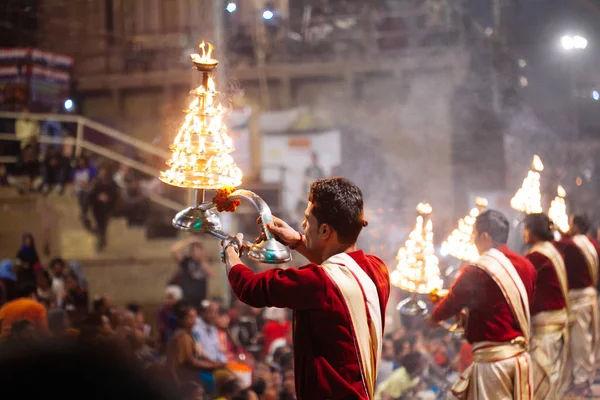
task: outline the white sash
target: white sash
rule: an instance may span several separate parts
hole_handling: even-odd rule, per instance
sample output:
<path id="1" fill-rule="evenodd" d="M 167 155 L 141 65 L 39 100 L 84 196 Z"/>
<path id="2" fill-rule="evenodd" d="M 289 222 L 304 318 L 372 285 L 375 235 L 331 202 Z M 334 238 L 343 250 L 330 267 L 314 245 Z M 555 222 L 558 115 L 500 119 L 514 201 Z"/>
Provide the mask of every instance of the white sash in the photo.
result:
<path id="1" fill-rule="evenodd" d="M 374 396 L 377 373 L 382 349 L 383 331 L 381 310 L 377 288 L 373 281 L 355 261 L 347 253 L 340 253 L 329 258 L 321 266 L 340 291 L 349 312 L 357 355 L 360 364 L 363 383 L 367 394 L 371 400 Z M 366 323 L 370 318 L 371 324 Z"/>
<path id="2" fill-rule="evenodd" d="M 583 254 L 589 269 L 590 277 L 592 281 L 594 288 L 597 284 L 598 280 L 598 268 L 599 270 L 598 261 L 598 254 L 594 246 L 587 236 L 582 234 L 573 236 L 573 241 Z"/>
<path id="3" fill-rule="evenodd" d="M 530 332 L 530 315 L 529 300 L 527 292 L 521 278 L 508 258 L 500 251 L 496 249 L 490 249 L 480 256 L 480 258 L 473 264 L 488 273 L 497 284 L 501 290 L 510 307 L 512 312 L 520 327 L 524 338 L 529 344 Z"/>
<path id="4" fill-rule="evenodd" d="M 559 282 L 563 296 L 567 305 L 567 310 L 569 310 L 568 280 L 564 259 L 555 246 L 551 242 L 545 241 L 544 242 L 540 242 L 534 245 L 530 251 L 530 253 L 537 252 L 550 259 L 553 266 Z"/>

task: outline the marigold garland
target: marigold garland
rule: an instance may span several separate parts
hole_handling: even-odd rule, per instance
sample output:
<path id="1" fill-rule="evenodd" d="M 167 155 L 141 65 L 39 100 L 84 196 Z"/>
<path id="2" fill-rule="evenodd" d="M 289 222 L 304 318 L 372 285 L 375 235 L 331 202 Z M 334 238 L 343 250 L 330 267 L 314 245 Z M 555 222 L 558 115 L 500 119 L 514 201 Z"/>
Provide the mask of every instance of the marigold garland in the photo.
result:
<path id="1" fill-rule="evenodd" d="M 212 201 L 216 206 L 217 210 L 220 212 L 234 212 L 241 202 L 240 200 L 229 200 L 228 198 L 236 189 L 232 186 L 224 186 L 226 187 L 219 188 L 215 197 L 213 197 Z"/>

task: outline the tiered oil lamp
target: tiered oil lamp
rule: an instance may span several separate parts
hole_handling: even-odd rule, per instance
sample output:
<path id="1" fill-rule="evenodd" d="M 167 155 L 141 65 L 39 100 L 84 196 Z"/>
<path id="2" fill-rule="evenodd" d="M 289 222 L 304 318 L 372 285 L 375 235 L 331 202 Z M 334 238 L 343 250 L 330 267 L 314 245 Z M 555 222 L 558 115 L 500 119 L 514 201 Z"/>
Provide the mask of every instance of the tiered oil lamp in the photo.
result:
<path id="1" fill-rule="evenodd" d="M 531 167 L 519 190 L 511 200 L 511 207 L 516 210 L 529 214 L 542 212 L 540 184 L 540 174 L 543 170 L 544 166 L 539 156 L 535 154 L 533 160 Z"/>
<path id="2" fill-rule="evenodd" d="M 431 217 L 432 209 L 428 203 L 420 203 L 417 208 L 417 216 L 415 229 L 410 234 L 403 247 L 399 249 L 397 256 L 398 263 L 395 270 L 390 275 L 391 283 L 406 292 L 410 293 L 410 297 L 398 304 L 397 310 L 406 315 L 426 315 L 427 307 L 424 301 L 418 299 L 418 294 L 429 294 L 442 290 L 443 282 L 440 276 L 439 261 L 434 251 L 432 225 Z"/>
<path id="3" fill-rule="evenodd" d="M 472 239 L 473 228 L 476 219 L 483 210 L 488 206 L 488 200 L 482 197 L 476 197 L 476 207 L 472 208 L 468 215 L 458 221 L 458 227 L 452 231 L 446 240 L 442 243 L 441 250 L 442 255 L 449 255 L 463 262 L 475 262 L 479 256 L 477 249 Z"/>
<path id="4" fill-rule="evenodd" d="M 195 205 L 180 211 L 173 219 L 173 226 L 182 230 L 195 233 L 206 233 L 221 239 L 232 239 L 230 235 L 222 231 L 222 224 L 217 211 L 234 211 L 242 199 L 249 200 L 261 216 L 262 234 L 258 242 L 254 243 L 244 241 L 239 249 L 240 254 L 247 252 L 250 258 L 259 262 L 276 264 L 291 261 L 291 255 L 287 247 L 277 241 L 267 228 L 267 223 L 272 221 L 271 211 L 266 203 L 254 192 L 234 189 L 242 183 L 242 173 L 230 155 L 234 150 L 232 139 L 227 135 L 227 129 L 223 122 L 224 113 L 222 107 L 216 100 L 218 95 L 212 75 L 218 64 L 218 60 L 212 58 L 213 47 L 203 42 L 200 46 L 202 54 L 192 54 L 191 58 L 195 67 L 202 75 L 201 85 L 191 92 L 195 97 L 186 112 L 185 120 L 171 146 L 172 156 L 167 162 L 168 169 L 160 173 L 160 180 L 170 185 L 194 190 Z M 205 190 L 217 190 L 217 194 L 212 201 L 205 202 Z"/>
<path id="5" fill-rule="evenodd" d="M 563 234 L 568 232 L 570 228 L 569 225 L 569 220 L 567 212 L 566 201 L 566 196 L 567 194 L 564 188 L 560 185 L 558 185 L 557 192 L 557 196 L 552 200 L 548 214 L 549 217 L 554 224 L 560 234 Z"/>

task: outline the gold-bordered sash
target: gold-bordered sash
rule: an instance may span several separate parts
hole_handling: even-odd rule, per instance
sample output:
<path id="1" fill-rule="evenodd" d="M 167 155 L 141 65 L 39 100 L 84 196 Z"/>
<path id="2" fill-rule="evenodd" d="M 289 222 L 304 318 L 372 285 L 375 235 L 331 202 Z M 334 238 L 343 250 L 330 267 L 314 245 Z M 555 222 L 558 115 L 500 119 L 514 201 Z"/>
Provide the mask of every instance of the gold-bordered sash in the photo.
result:
<path id="1" fill-rule="evenodd" d="M 534 245 L 530 251 L 530 253 L 537 252 L 550 259 L 558 279 L 564 299 L 567 305 L 567 311 L 569 308 L 568 283 L 566 268 L 563 256 L 561 254 L 555 246 L 551 242 L 546 241 L 540 242 Z"/>
<path id="2" fill-rule="evenodd" d="M 480 256 L 474 265 L 483 270 L 494 280 L 501 290 L 509 306 L 521 329 L 522 334 L 528 344 L 530 336 L 530 311 L 528 294 L 520 276 L 511 262 L 502 252 L 496 249 L 490 249 Z"/>
<path id="3" fill-rule="evenodd" d="M 461 375 L 458 381 L 452 386 L 451 391 L 455 397 L 461 400 L 478 400 L 470 397 L 469 387 L 473 379 L 478 379 L 477 363 L 491 363 L 515 357 L 515 362 L 519 365 L 516 369 L 513 398 L 519 400 L 531 400 L 533 396 L 531 381 L 530 359 L 527 350 L 527 345 L 524 337 L 518 337 L 509 342 L 497 342 L 485 341 L 474 344 L 472 348 L 473 354 L 473 363 Z"/>
<path id="4" fill-rule="evenodd" d="M 569 318 L 566 308 L 558 310 L 548 311 L 541 312 L 532 317 L 533 332 L 533 336 L 541 336 L 558 332 L 562 332 L 561 338 L 563 345 L 560 357 L 564 369 L 567 361 L 569 345 L 568 346 Z M 554 389 L 559 393 L 550 393 L 551 389 L 551 370 L 554 362 L 559 360 L 551 360 L 548 354 L 542 349 L 532 345 L 530 351 L 534 367 L 533 371 L 534 395 L 535 399 L 545 399 L 551 396 L 556 399 L 562 392 L 563 383 L 561 378 Z"/>
<path id="5" fill-rule="evenodd" d="M 532 399 L 533 393 L 532 380 L 529 357 L 526 353 L 530 338 L 530 315 L 528 294 L 520 276 L 511 262 L 502 252 L 496 249 L 490 249 L 481 255 L 474 265 L 488 274 L 500 288 L 521 330 L 523 336 L 506 343 L 490 342 L 478 342 L 473 347 L 473 357 L 474 363 L 483 362 L 493 362 L 517 356 L 516 362 L 519 364 L 518 373 L 515 377 L 515 398 L 526 400 Z M 475 365 L 473 363 L 461 376 L 459 380 L 452 387 L 453 394 L 460 399 L 467 399 L 468 391 Z M 520 353 L 525 353 L 524 357 Z"/>
<path id="6" fill-rule="evenodd" d="M 586 263 L 588 267 L 593 286 L 597 286 L 598 280 L 598 254 L 594 246 L 587 236 L 582 234 L 579 234 L 572 237 L 573 241 L 580 250 L 584 256 Z"/>
<path id="7" fill-rule="evenodd" d="M 321 266 L 340 291 L 349 312 L 357 355 L 360 364 L 363 383 L 367 394 L 371 400 L 374 396 L 377 374 L 381 354 L 383 334 L 382 318 L 378 292 L 375 284 L 359 265 L 347 253 L 340 253 L 329 258 Z M 369 319 L 370 316 L 370 326 L 366 323 Z"/>

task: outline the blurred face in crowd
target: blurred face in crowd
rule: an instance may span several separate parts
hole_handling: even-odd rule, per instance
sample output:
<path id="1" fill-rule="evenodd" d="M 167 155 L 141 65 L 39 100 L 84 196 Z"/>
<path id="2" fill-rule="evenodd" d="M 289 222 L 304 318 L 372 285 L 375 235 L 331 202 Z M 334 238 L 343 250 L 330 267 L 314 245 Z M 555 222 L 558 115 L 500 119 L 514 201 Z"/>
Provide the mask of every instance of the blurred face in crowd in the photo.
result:
<path id="1" fill-rule="evenodd" d="M 387 360 L 393 360 L 394 358 L 394 351 L 392 342 L 389 340 L 384 340 L 382 347 L 382 359 Z"/>
<path id="2" fill-rule="evenodd" d="M 203 313 L 202 318 L 207 324 L 212 325 L 216 325 L 218 320 L 219 315 L 218 310 L 218 304 L 214 302 L 210 302 L 210 303 L 206 308 Z"/>
<path id="3" fill-rule="evenodd" d="M 205 259 L 205 251 L 202 245 L 196 243 L 192 245 L 192 258 L 197 261 L 204 261 Z"/>
<path id="4" fill-rule="evenodd" d="M 216 324 L 218 328 L 223 329 L 228 329 L 229 327 L 230 322 L 230 318 L 228 314 L 225 313 L 218 316 L 217 322 Z"/>
<path id="5" fill-rule="evenodd" d="M 42 290 L 46 290 L 50 288 L 50 282 L 48 278 L 45 274 L 40 271 L 36 275 L 36 286 Z"/>
<path id="6" fill-rule="evenodd" d="M 61 260 L 56 260 L 51 264 L 50 269 L 54 276 L 61 277 L 63 275 L 65 268 L 64 262 Z"/>
<path id="7" fill-rule="evenodd" d="M 167 293 L 165 301 L 166 305 L 170 307 L 173 307 L 177 301 L 176 297 L 171 293 Z"/>
<path id="8" fill-rule="evenodd" d="M 183 323 L 183 327 L 184 329 L 191 330 L 196 322 L 197 314 L 196 310 L 192 307 L 190 307 L 186 316 L 184 319 Z"/>
<path id="9" fill-rule="evenodd" d="M 68 291 L 76 290 L 78 286 L 78 284 L 77 280 L 74 276 L 70 275 L 67 275 L 66 279 L 65 277 L 65 289 Z"/>

